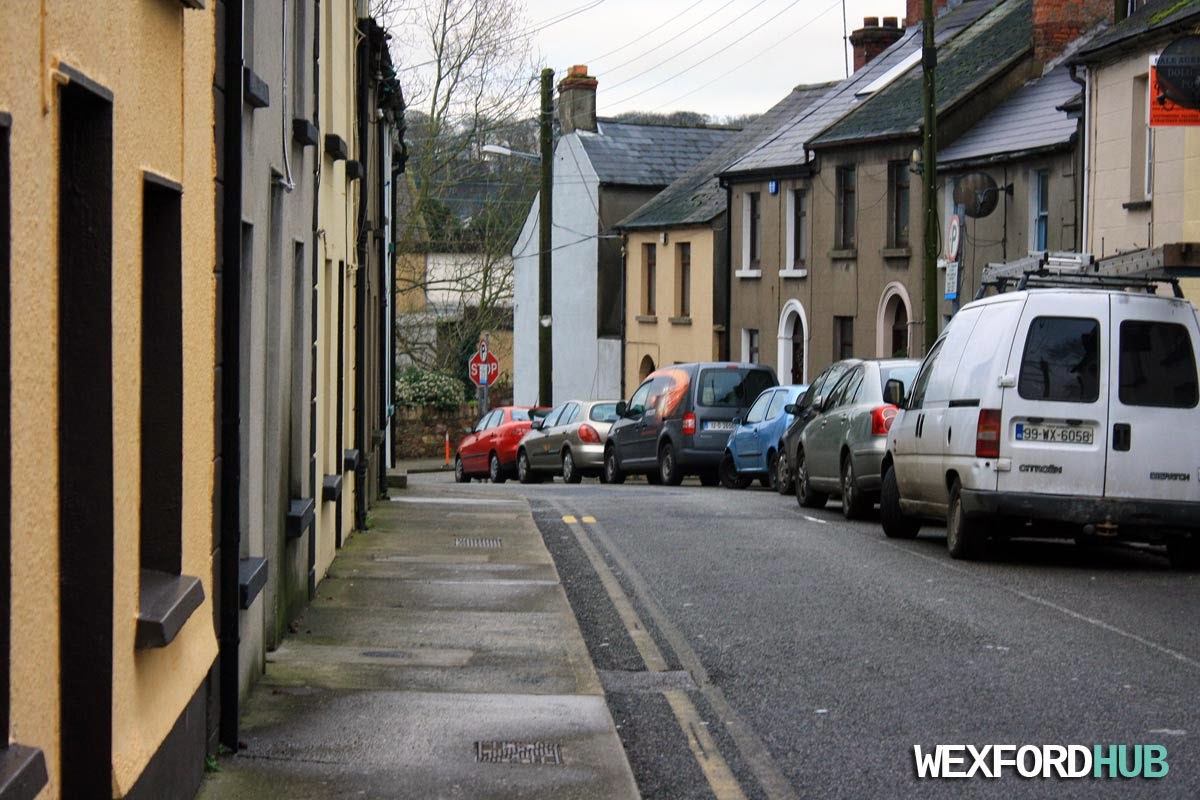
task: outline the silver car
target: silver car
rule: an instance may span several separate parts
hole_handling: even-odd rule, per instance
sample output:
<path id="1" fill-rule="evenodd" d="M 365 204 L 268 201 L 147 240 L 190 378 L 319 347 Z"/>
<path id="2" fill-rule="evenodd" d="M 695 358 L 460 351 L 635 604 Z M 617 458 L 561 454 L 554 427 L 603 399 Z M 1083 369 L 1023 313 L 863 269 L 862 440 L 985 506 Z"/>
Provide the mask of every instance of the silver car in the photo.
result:
<path id="1" fill-rule="evenodd" d="M 907 386 L 911 384 L 921 361 L 915 359 L 878 359 L 861 361 L 845 372 L 824 398 L 819 414 L 802 429 L 797 446 L 795 471 L 797 500 L 802 507 L 817 508 L 824 506 L 830 494 L 841 496 L 844 515 L 849 519 L 860 518 L 869 512 L 878 500 L 880 488 L 880 467 L 886 447 L 887 433 L 898 408 L 883 401 L 883 389 L 888 379 L 897 379 Z"/>
<path id="2" fill-rule="evenodd" d="M 616 409 L 618 400 L 581 401 L 573 399 L 553 409 L 542 420 L 534 422 L 530 430 L 518 444 L 517 461 L 518 479 L 523 483 L 536 483 L 548 475 L 560 474 L 566 483 L 579 483 L 584 476 L 598 476 L 603 481 L 604 448 L 611 425 L 618 417 Z"/>

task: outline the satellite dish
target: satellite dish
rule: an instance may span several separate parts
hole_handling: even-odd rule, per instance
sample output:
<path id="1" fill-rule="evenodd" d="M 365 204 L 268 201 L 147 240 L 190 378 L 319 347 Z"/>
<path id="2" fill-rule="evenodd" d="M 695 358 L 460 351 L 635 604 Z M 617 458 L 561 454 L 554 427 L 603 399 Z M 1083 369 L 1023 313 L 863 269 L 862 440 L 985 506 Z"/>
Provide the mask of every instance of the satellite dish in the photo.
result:
<path id="1" fill-rule="evenodd" d="M 1172 41 L 1159 56 L 1156 68 L 1158 85 L 1161 95 L 1156 100 L 1162 104 L 1166 99 L 1184 108 L 1200 109 L 1200 36 L 1188 36 Z"/>
<path id="2" fill-rule="evenodd" d="M 995 180 L 985 172 L 977 172 L 961 176 L 955 184 L 953 196 L 956 205 L 962 206 L 966 215 L 973 218 L 980 218 L 988 216 L 997 207 L 999 192 Z"/>

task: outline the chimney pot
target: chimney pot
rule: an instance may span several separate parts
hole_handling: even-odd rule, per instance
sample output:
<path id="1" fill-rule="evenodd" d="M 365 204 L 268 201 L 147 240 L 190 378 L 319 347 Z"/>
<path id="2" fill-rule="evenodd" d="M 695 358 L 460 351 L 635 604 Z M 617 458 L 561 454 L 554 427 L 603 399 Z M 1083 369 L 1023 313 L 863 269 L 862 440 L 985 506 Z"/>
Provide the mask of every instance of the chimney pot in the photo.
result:
<path id="1" fill-rule="evenodd" d="M 895 23 L 895 18 L 891 18 L 894 24 L 890 27 L 879 27 L 879 17 L 875 16 L 864 17 L 864 26 L 850 34 L 849 40 L 853 48 L 855 73 L 898 40 L 902 36 L 902 32 Z"/>
<path id="2" fill-rule="evenodd" d="M 597 131 L 596 114 L 596 98 L 597 80 L 588 74 L 586 65 L 573 65 L 568 71 L 567 76 L 558 83 L 559 98 L 558 107 L 558 116 L 561 132 L 565 135 L 578 130 Z"/>
<path id="3" fill-rule="evenodd" d="M 892 28 L 894 29 L 899 27 L 898 22 L 898 18 L 893 16 L 894 17 L 883 17 L 882 22 L 882 26 L 885 28 Z"/>
<path id="4" fill-rule="evenodd" d="M 864 18 L 863 25 L 864 28 L 870 28 L 879 27 L 879 18 L 874 16 L 869 16 Z"/>

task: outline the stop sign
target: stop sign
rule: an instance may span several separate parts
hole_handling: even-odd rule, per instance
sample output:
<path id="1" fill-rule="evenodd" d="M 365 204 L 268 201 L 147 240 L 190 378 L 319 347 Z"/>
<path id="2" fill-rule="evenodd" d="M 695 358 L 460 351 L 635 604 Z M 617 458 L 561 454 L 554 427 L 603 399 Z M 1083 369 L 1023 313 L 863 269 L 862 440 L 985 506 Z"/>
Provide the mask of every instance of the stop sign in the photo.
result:
<path id="1" fill-rule="evenodd" d="M 470 379 L 478 386 L 487 386 L 493 383 L 499 372 L 499 363 L 495 356 L 489 352 L 488 343 L 486 337 L 480 340 L 478 351 L 470 358 L 468 366 Z"/>

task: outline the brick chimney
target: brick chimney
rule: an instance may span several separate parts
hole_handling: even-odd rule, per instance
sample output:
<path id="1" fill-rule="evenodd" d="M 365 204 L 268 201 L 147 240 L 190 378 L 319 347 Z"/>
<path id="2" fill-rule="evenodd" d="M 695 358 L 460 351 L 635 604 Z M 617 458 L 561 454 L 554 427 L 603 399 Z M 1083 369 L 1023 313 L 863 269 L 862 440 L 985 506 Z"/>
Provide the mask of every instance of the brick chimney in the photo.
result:
<path id="1" fill-rule="evenodd" d="M 1113 0 L 1034 0 L 1032 11 L 1034 58 L 1040 64 L 1045 65 L 1061 54 L 1076 38 L 1106 19 L 1111 21 L 1115 11 Z"/>
<path id="2" fill-rule="evenodd" d="M 854 71 L 856 72 L 874 59 L 902 36 L 897 17 L 884 17 L 882 27 L 878 17 L 864 17 L 863 27 L 852 32 L 849 37 L 854 53 Z"/>
<path id="3" fill-rule="evenodd" d="M 596 99 L 597 79 L 587 74 L 587 65 L 574 65 L 569 69 L 567 77 L 559 82 L 558 118 L 562 135 L 578 130 L 597 131 L 596 112 Z"/>
<path id="4" fill-rule="evenodd" d="M 924 0 L 907 0 L 905 23 L 906 28 L 920 24 L 923 18 Z M 934 0 L 934 11 L 935 17 L 945 10 L 947 4 L 947 0 Z"/>

